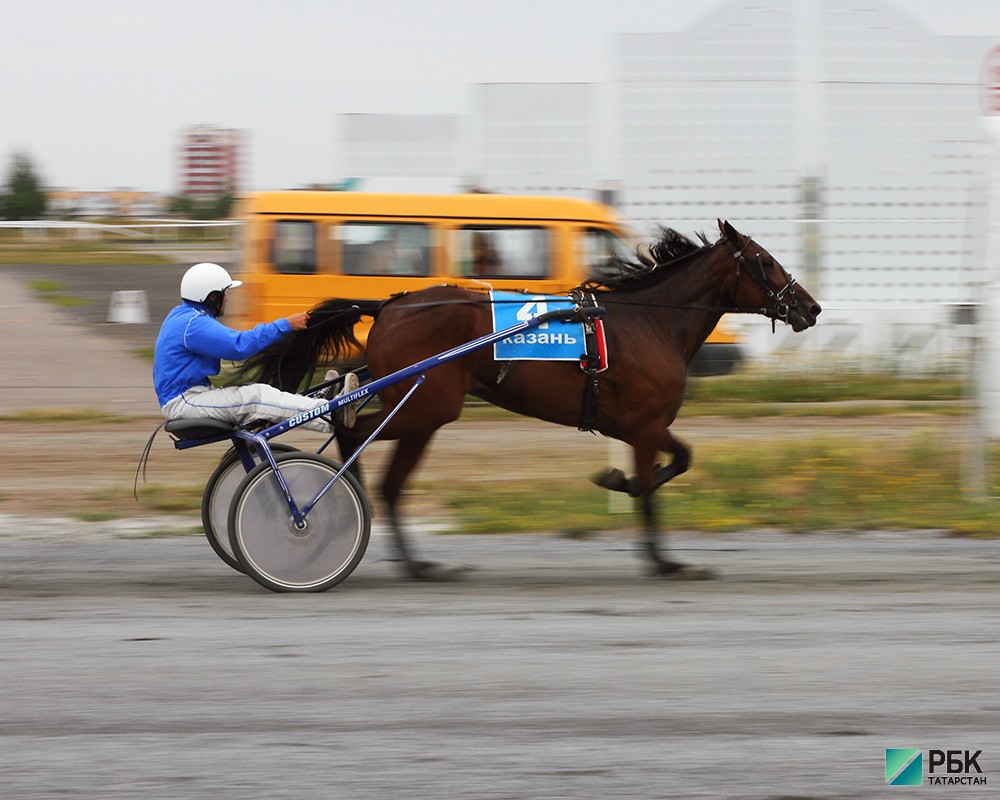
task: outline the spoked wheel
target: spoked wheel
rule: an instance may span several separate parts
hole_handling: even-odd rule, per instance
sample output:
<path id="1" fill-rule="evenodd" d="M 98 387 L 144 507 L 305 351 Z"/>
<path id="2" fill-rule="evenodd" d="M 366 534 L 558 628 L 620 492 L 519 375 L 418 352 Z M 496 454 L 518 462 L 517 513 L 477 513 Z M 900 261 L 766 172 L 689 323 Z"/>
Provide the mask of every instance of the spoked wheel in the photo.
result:
<path id="1" fill-rule="evenodd" d="M 246 571 L 236 558 L 231 547 L 228 526 L 229 510 L 237 489 L 247 473 L 241 460 L 235 449 L 230 449 L 224 456 L 207 482 L 202 501 L 202 520 L 205 533 L 210 545 L 223 562 L 240 572 Z M 297 452 L 295 447 L 280 443 L 274 442 L 269 445 L 274 453 Z M 255 463 L 259 463 L 259 456 L 255 447 L 249 447 L 250 453 Z"/>
<path id="2" fill-rule="evenodd" d="M 351 574 L 364 555 L 370 537 L 371 513 L 365 493 L 353 475 L 344 473 L 308 513 L 302 530 L 296 526 L 271 464 L 262 463 L 248 474 L 238 488 L 230 509 L 228 527 L 233 553 L 251 577 L 266 588 L 280 592 L 319 592 L 333 587 Z M 275 455 L 280 473 L 299 508 L 312 501 L 340 469 L 338 464 L 318 454 L 298 452 Z"/>

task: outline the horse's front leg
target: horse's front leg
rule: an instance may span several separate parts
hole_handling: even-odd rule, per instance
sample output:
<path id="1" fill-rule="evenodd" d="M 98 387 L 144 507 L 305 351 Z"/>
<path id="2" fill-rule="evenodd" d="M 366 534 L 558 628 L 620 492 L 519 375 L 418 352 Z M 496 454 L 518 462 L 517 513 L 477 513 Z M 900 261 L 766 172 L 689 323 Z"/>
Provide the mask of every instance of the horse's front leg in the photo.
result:
<path id="1" fill-rule="evenodd" d="M 653 575 L 675 579 L 705 579 L 714 576 L 707 568 L 685 564 L 663 555 L 660 544 L 660 534 L 655 512 L 654 493 L 657 488 L 688 469 L 690 462 L 690 449 L 672 436 L 669 431 L 665 431 L 659 446 L 644 444 L 634 448 L 636 476 L 629 481 L 634 483 L 633 490 L 637 493 L 643 524 L 643 552 L 651 562 Z M 673 455 L 673 459 L 666 467 L 653 467 L 653 460 L 658 449 Z"/>
<path id="2" fill-rule="evenodd" d="M 672 435 L 670 431 L 666 430 L 663 435 L 659 449 L 663 452 L 671 455 L 671 462 L 665 466 L 656 466 L 653 473 L 651 490 L 654 491 L 674 478 L 688 471 L 691 463 L 691 448 Z"/>
<path id="3" fill-rule="evenodd" d="M 691 461 L 691 449 L 666 430 L 663 434 L 659 444 L 652 451 L 653 455 L 649 457 L 651 473 L 648 492 L 652 492 L 661 486 L 689 469 Z M 594 483 L 609 490 L 626 492 L 633 497 L 640 497 L 644 492 L 638 476 L 639 467 L 637 459 L 637 475 L 628 479 L 620 469 L 613 468 L 592 478 Z M 652 466 L 652 460 L 657 450 L 670 454 L 672 460 L 665 466 Z"/>
<path id="4" fill-rule="evenodd" d="M 634 457 L 635 475 L 627 480 L 627 492 L 637 498 L 642 520 L 643 530 L 642 551 L 651 562 L 654 575 L 665 575 L 676 570 L 676 565 L 662 555 L 660 544 L 660 537 L 657 523 L 653 493 L 655 489 L 653 460 L 658 448 L 647 439 L 642 444 L 635 446 L 633 451 Z"/>

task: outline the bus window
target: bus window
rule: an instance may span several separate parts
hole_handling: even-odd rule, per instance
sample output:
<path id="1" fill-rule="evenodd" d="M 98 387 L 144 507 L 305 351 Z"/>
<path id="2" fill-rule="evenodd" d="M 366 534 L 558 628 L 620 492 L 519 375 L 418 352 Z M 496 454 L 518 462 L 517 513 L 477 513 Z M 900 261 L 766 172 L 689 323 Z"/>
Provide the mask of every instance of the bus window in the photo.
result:
<path id="1" fill-rule="evenodd" d="M 456 252 L 458 256 L 457 274 L 467 277 L 518 278 L 546 278 L 550 273 L 550 250 L 547 229 L 531 227 L 480 227 L 468 226 L 457 231 L 458 245 Z"/>
<path id="2" fill-rule="evenodd" d="M 601 280 L 613 277 L 619 273 L 614 263 L 615 259 L 634 260 L 634 254 L 626 240 L 612 231 L 596 228 L 587 228 L 580 237 L 580 262 L 588 280 Z"/>
<path id="3" fill-rule="evenodd" d="M 341 243 L 343 272 L 348 275 L 427 276 L 430 271 L 431 238 L 429 228 L 422 224 L 396 224 L 346 223 L 331 229 L 331 236 L 338 239 Z"/>
<path id="4" fill-rule="evenodd" d="M 312 221 L 299 220 L 280 220 L 275 223 L 273 263 L 277 272 L 287 274 L 311 274 L 317 270 L 315 225 Z"/>

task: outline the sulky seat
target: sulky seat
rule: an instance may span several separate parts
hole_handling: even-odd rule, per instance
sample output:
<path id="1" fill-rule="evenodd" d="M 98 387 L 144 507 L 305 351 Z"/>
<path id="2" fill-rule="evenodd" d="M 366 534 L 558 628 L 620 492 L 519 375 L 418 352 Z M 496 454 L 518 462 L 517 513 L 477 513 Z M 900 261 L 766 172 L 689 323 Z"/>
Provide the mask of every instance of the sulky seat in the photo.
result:
<path id="1" fill-rule="evenodd" d="M 202 439 L 227 437 L 231 436 L 235 426 L 227 422 L 207 418 L 205 419 L 170 419 L 165 424 L 164 429 L 179 441 L 188 441 Z"/>

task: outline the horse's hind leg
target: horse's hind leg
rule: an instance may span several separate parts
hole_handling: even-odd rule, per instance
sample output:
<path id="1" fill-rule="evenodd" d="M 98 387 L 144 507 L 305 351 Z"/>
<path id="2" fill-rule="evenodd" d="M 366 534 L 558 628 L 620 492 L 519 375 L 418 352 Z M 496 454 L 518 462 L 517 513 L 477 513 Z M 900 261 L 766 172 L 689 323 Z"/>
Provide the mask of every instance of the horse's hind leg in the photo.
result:
<path id="1" fill-rule="evenodd" d="M 414 578 L 420 578 L 433 565 L 414 559 L 401 521 L 398 505 L 406 479 L 417 465 L 431 437 L 430 433 L 417 436 L 408 436 L 399 439 L 380 487 L 382 496 L 386 504 L 394 545 L 408 575 Z"/>
<path id="2" fill-rule="evenodd" d="M 351 429 L 345 429 L 338 426 L 336 433 L 336 439 L 342 462 L 345 462 L 355 454 L 360 446 L 365 440 L 368 434 L 361 431 L 359 422 L 359 428 Z M 360 458 L 354 460 L 348 470 L 363 486 L 364 484 Z"/>
<path id="3" fill-rule="evenodd" d="M 456 575 L 456 571 L 442 569 L 439 564 L 415 558 L 406 533 L 403 527 L 399 510 L 399 503 L 406 480 L 418 463 L 433 435 L 432 433 L 412 434 L 399 439 L 394 453 L 382 482 L 381 493 L 386 505 L 394 544 L 408 576 L 420 580 L 445 580 Z"/>

